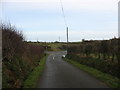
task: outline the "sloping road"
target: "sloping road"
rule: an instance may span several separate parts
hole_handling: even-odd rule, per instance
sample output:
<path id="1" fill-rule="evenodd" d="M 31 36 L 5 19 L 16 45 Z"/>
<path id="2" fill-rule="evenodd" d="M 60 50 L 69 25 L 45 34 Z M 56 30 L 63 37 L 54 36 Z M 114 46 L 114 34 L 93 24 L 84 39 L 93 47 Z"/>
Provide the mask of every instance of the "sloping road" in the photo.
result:
<path id="1" fill-rule="evenodd" d="M 108 88 L 107 86 L 92 76 L 91 76 L 85 72 L 73 66 L 62 60 L 61 56 L 66 54 L 65 50 L 60 52 L 47 52 L 50 54 L 47 59 L 46 64 L 46 66 L 42 76 L 39 81 L 38 86 L 38 88 Z"/>

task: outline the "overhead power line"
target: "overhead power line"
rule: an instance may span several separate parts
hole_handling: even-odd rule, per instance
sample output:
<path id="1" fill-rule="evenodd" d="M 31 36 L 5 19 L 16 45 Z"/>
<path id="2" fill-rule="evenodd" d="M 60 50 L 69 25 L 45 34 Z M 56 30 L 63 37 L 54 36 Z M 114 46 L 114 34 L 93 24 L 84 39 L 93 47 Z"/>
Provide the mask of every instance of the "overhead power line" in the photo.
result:
<path id="1" fill-rule="evenodd" d="M 68 27 L 67 24 L 67 23 L 64 11 L 62 0 L 60 0 L 61 8 L 64 20 L 65 26 Z"/>

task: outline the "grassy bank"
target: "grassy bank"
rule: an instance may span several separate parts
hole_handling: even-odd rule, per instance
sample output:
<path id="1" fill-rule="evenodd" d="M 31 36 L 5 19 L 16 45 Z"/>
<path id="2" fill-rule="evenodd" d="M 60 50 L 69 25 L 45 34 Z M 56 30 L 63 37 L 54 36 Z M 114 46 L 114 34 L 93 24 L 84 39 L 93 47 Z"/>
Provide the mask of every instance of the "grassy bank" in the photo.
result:
<path id="1" fill-rule="evenodd" d="M 99 71 L 96 69 L 89 67 L 85 65 L 79 64 L 78 62 L 68 59 L 64 58 L 64 60 L 78 68 L 90 74 L 95 77 L 109 86 L 109 87 L 114 88 L 118 88 L 119 82 L 118 84 L 119 79 L 108 74 L 102 73 L 104 72 Z"/>
<path id="2" fill-rule="evenodd" d="M 40 61 L 38 66 L 31 72 L 27 79 L 27 81 L 26 79 L 23 85 L 23 88 L 35 88 L 37 84 L 37 82 L 40 76 L 41 76 L 44 69 L 45 63 L 48 55 L 45 55 Z"/>

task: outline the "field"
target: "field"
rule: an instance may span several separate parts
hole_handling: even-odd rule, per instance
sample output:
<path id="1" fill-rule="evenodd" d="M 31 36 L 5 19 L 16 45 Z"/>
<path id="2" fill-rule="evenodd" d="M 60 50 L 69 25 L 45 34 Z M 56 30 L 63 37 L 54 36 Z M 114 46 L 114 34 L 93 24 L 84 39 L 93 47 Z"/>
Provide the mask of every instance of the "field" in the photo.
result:
<path id="1" fill-rule="evenodd" d="M 55 43 L 57 42 L 27 42 L 34 45 L 35 44 L 43 46 L 45 50 L 50 51 L 61 51 L 67 49 L 62 47 L 67 45 L 65 44 L 67 43 L 59 42 Z"/>

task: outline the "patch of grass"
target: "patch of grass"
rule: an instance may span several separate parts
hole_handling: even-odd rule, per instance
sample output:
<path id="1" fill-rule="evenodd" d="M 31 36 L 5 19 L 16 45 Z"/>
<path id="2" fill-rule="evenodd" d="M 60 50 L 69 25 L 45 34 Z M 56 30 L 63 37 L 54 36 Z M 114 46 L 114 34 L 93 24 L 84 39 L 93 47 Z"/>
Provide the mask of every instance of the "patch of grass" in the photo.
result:
<path id="1" fill-rule="evenodd" d="M 68 59 L 64 58 L 64 60 L 78 68 L 90 74 L 98 79 L 103 82 L 111 88 L 118 88 L 119 86 L 119 82 L 118 84 L 119 80 L 118 78 L 108 74 L 102 72 L 97 70 L 98 69 L 95 69 L 91 67 L 89 67 L 85 65 L 83 65 L 75 61 Z M 103 66 L 103 68 L 104 68 L 104 67 Z"/>
<path id="2" fill-rule="evenodd" d="M 39 77 L 41 76 L 44 69 L 44 68 L 46 61 L 48 55 L 45 56 L 41 59 L 39 64 L 30 74 L 27 79 L 28 80 L 24 80 L 26 81 L 23 83 L 23 88 L 35 88 L 37 84 Z"/>

